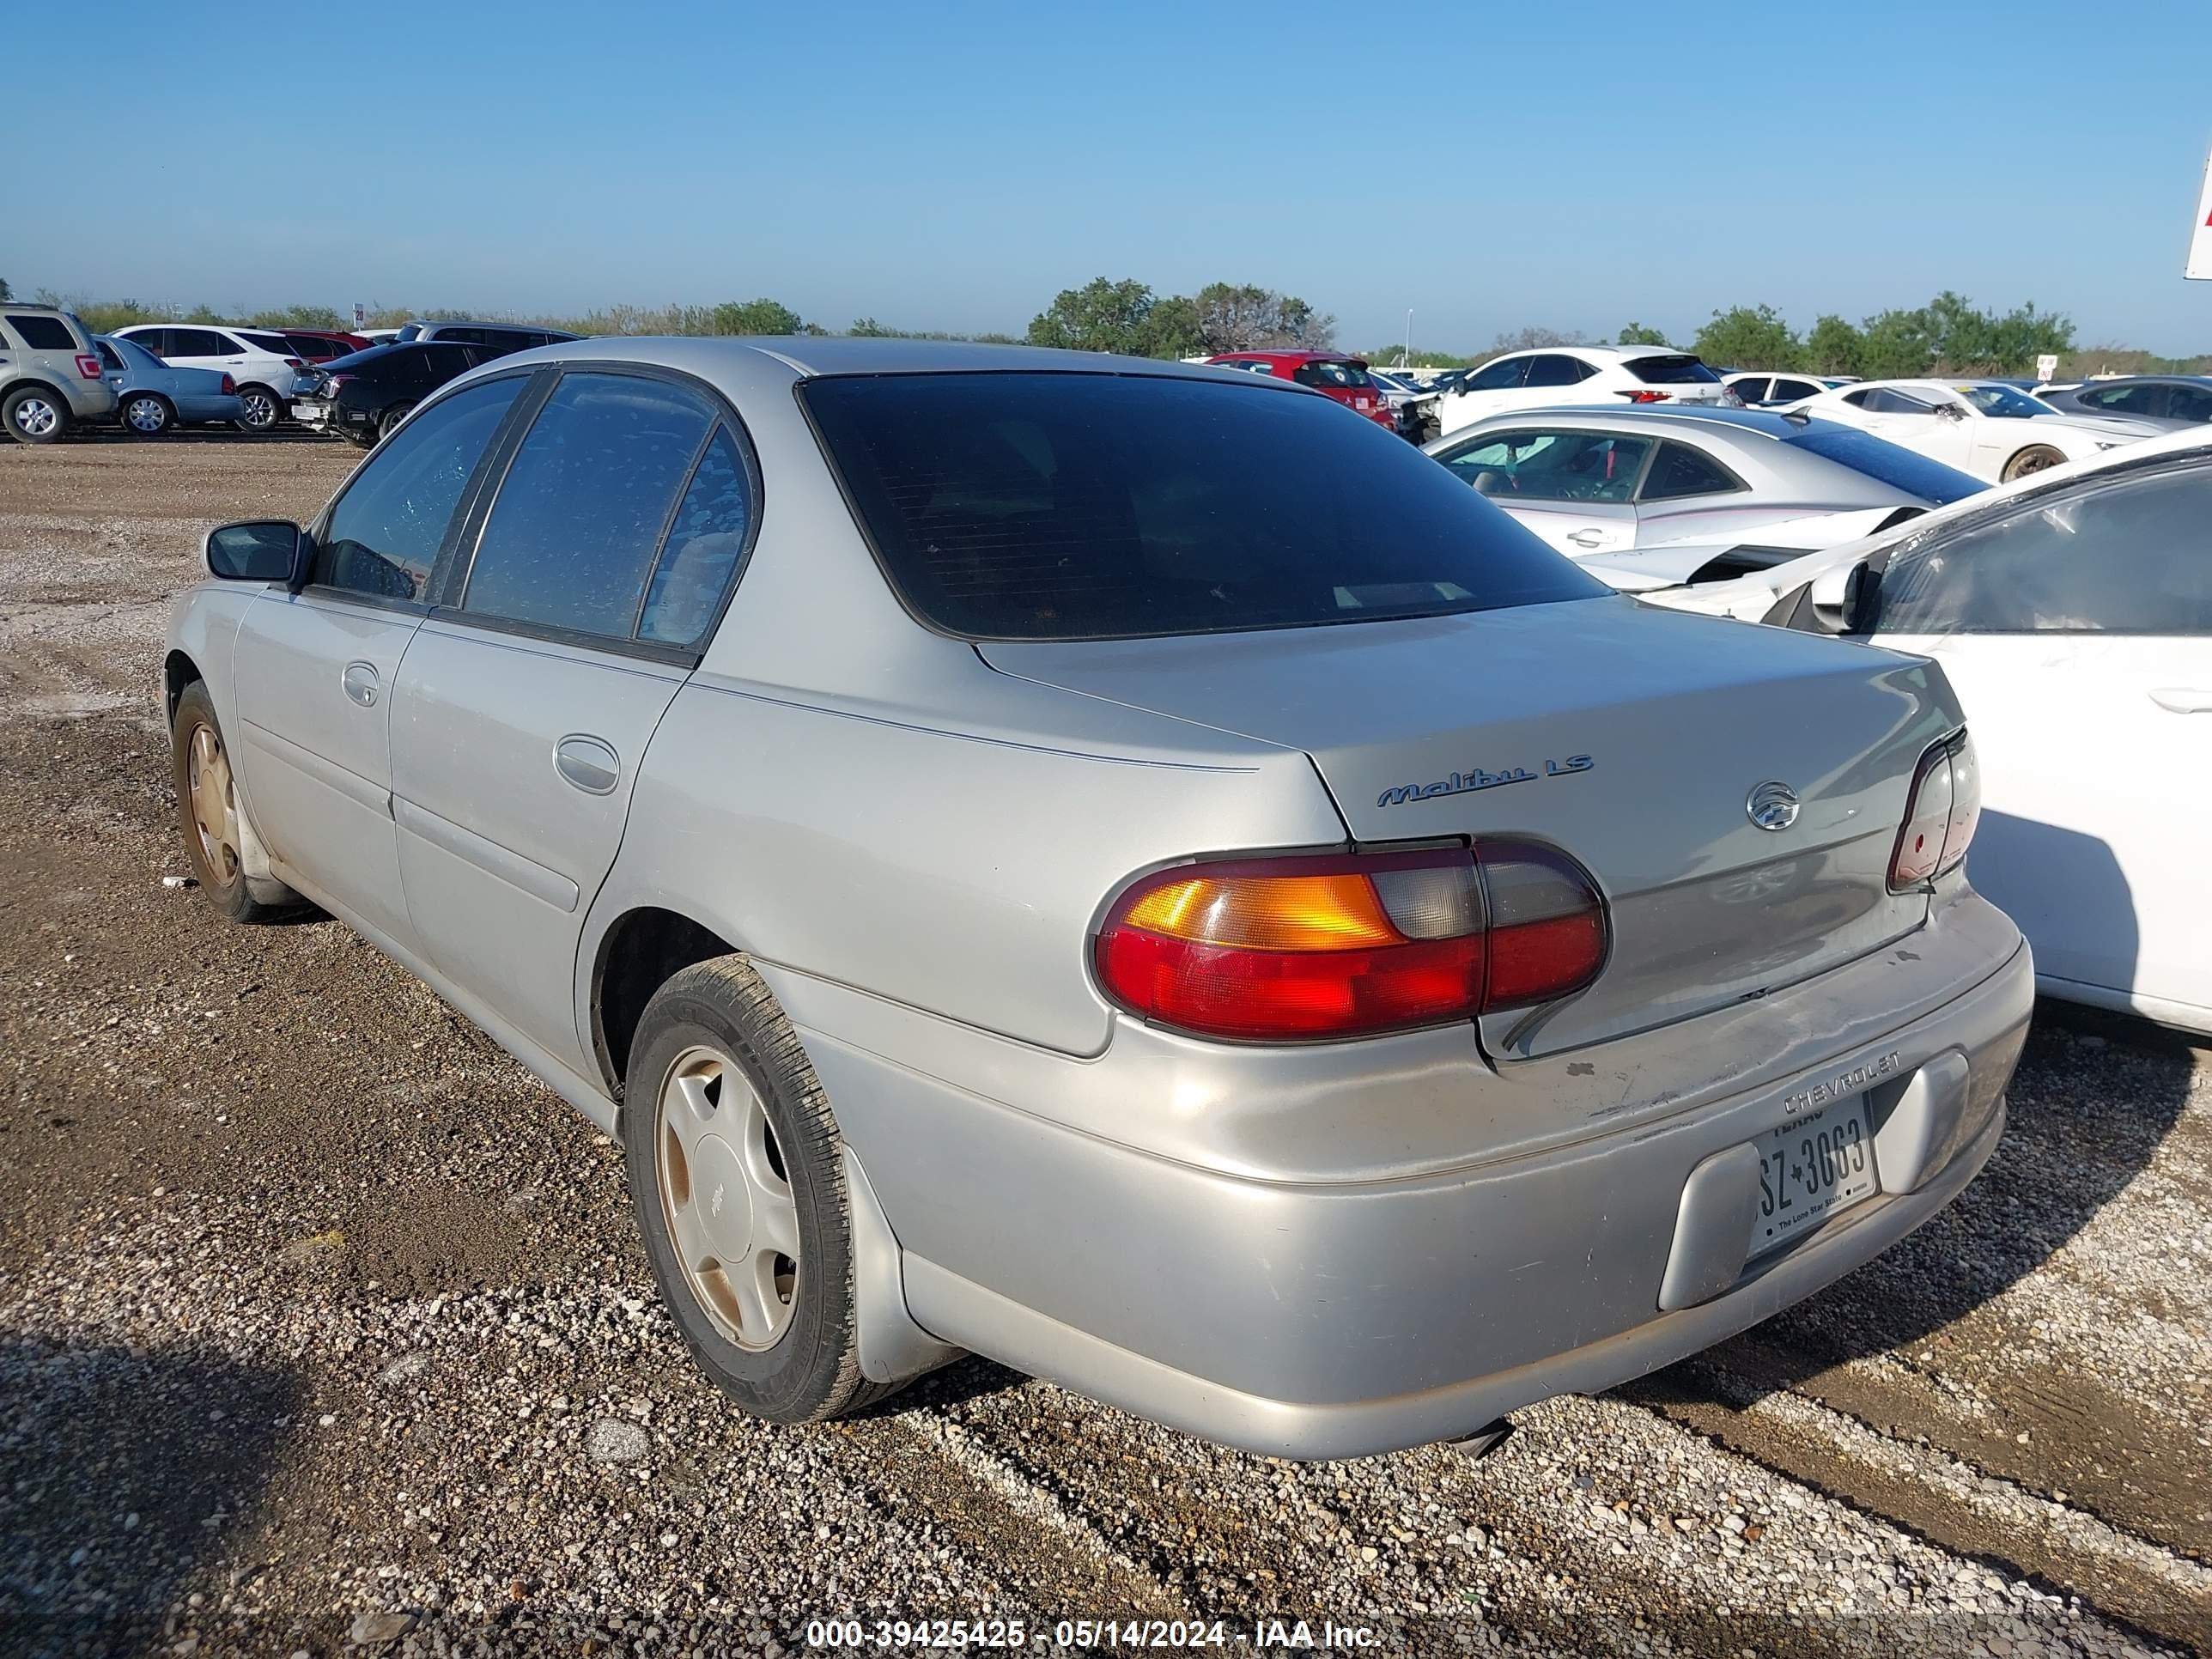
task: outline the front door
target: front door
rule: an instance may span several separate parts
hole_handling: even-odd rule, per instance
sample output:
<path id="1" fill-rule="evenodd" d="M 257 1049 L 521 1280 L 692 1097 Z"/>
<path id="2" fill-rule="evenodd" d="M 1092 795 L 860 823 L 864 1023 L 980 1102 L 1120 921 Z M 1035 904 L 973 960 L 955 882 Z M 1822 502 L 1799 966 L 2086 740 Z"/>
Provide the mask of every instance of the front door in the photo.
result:
<path id="1" fill-rule="evenodd" d="M 393 705 L 393 787 L 398 864 L 410 915 L 429 961 L 530 1039 L 580 1073 L 592 1070 L 575 1002 L 576 955 L 583 919 L 620 846 L 633 787 L 656 726 L 693 666 L 735 571 L 751 514 L 751 473 L 718 406 L 689 385 L 640 373 L 592 369 L 564 372 L 516 451 L 471 547 L 457 550 L 441 609 L 421 628 L 401 670 Z"/>
<path id="2" fill-rule="evenodd" d="M 1570 557 L 1625 550 L 1637 545 L 1636 487 L 1654 445 L 1650 439 L 1594 428 L 1532 426 L 1480 434 L 1437 455 L 1446 466 L 1514 519 Z"/>
<path id="3" fill-rule="evenodd" d="M 317 526 L 311 580 L 298 595 L 274 584 L 245 611 L 234 653 L 240 777 L 258 830 L 280 870 L 404 947 L 411 933 L 399 880 L 391 805 L 390 708 L 401 663 L 428 608 L 427 584 L 471 475 L 522 382 L 506 379 L 464 392 L 359 468 Z"/>

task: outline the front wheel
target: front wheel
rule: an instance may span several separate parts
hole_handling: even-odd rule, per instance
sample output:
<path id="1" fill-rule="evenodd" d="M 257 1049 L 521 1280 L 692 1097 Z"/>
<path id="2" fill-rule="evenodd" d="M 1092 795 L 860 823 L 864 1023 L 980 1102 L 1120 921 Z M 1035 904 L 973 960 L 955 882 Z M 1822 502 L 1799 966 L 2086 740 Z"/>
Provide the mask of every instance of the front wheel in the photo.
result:
<path id="1" fill-rule="evenodd" d="M 2002 481 L 2009 483 L 2062 464 L 2064 458 L 2058 451 L 2047 446 L 2037 445 L 2027 447 L 2012 457 L 2002 470 Z"/>
<path id="2" fill-rule="evenodd" d="M 193 874 L 210 902 L 232 921 L 252 924 L 280 920 L 299 913 L 306 904 L 280 884 L 266 878 L 250 882 L 244 866 L 245 832 L 226 744 L 213 705 L 203 683 L 195 680 L 179 695 L 172 727 L 173 773 L 180 827 Z M 289 902 L 264 902 L 271 889 L 289 897 Z M 256 898 L 252 886 L 261 887 L 265 898 Z"/>
<path id="3" fill-rule="evenodd" d="M 4 422 L 9 436 L 20 443 L 41 444 L 57 441 L 66 432 L 70 421 L 70 413 L 59 396 L 43 386 L 32 386 L 17 388 L 0 405 L 0 422 Z"/>
<path id="4" fill-rule="evenodd" d="M 136 393 L 125 399 L 120 414 L 125 430 L 133 435 L 144 438 L 158 437 L 169 431 L 174 423 L 174 412 L 164 398 L 152 393 Z"/>
<path id="5" fill-rule="evenodd" d="M 271 430 L 282 422 L 286 413 L 285 404 L 272 390 L 258 385 L 249 385 L 240 389 L 238 395 L 241 408 L 240 424 L 246 430 L 258 434 Z"/>
<path id="6" fill-rule="evenodd" d="M 827 1421 L 886 1391 L 863 1380 L 859 1366 L 851 1231 L 838 1133 L 829 1102 L 794 1031 L 750 962 L 735 954 L 697 963 L 672 975 L 647 1003 L 630 1050 L 623 1120 L 626 1167 L 641 1237 L 664 1300 L 694 1358 L 711 1379 L 751 1413 L 786 1425 Z"/>

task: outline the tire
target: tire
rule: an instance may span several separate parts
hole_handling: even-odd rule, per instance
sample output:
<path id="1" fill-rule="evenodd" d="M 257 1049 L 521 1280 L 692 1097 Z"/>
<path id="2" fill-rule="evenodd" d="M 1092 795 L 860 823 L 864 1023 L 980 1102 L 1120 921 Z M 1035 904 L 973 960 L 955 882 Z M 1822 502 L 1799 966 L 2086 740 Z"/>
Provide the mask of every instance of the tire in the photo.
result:
<path id="1" fill-rule="evenodd" d="M 378 425 L 378 441 L 388 437 L 392 432 L 410 414 L 414 404 L 404 404 L 386 410 L 380 416 Z"/>
<path id="2" fill-rule="evenodd" d="M 2037 445 L 2025 448 L 2012 457 L 2002 470 L 2001 481 L 2008 483 L 2036 473 L 2063 463 L 2064 458 L 2061 453 L 2047 446 Z"/>
<path id="3" fill-rule="evenodd" d="M 859 1368 L 851 1229 L 838 1131 L 829 1102 L 793 1030 L 746 958 L 733 954 L 695 964 L 670 977 L 647 1004 L 630 1050 L 621 1132 L 639 1229 L 663 1299 L 698 1365 L 748 1413 L 782 1425 L 826 1422 L 890 1391 L 865 1380 Z"/>
<path id="4" fill-rule="evenodd" d="M 287 404 L 270 388 L 256 384 L 248 384 L 237 389 L 242 411 L 239 424 L 242 429 L 257 434 L 272 430 L 287 418 Z"/>
<path id="5" fill-rule="evenodd" d="M 151 438 L 164 435 L 173 428 L 176 420 L 173 407 L 160 395 L 149 392 L 135 392 L 125 398 L 118 410 L 118 417 L 125 433 L 137 437 Z"/>
<path id="6" fill-rule="evenodd" d="M 193 681 L 180 694 L 172 724 L 173 769 L 180 828 L 192 872 L 210 904 L 230 920 L 247 925 L 284 920 L 308 908 L 295 893 L 287 902 L 270 902 L 255 897 L 240 860 L 240 821 L 226 748 L 214 707 L 203 682 Z M 291 893 L 270 878 L 253 881 L 265 894 L 272 888 Z"/>
<path id="7" fill-rule="evenodd" d="M 4 422 L 9 436 L 19 443 L 40 444 L 56 441 L 68 431 L 71 419 L 69 405 L 62 396 L 44 385 L 34 384 L 17 387 L 0 401 L 0 422 Z"/>

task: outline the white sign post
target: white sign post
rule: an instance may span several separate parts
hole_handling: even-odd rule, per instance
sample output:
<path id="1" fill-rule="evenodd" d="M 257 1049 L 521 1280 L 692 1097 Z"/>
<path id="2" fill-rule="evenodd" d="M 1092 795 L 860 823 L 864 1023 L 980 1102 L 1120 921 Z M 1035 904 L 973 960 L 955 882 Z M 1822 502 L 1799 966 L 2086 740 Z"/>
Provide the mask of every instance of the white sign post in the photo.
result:
<path id="1" fill-rule="evenodd" d="M 2197 280 L 2212 280 L 2212 155 L 2208 155 L 2205 175 L 2198 202 L 2185 273 L 2186 278 Z"/>
<path id="2" fill-rule="evenodd" d="M 2055 377 L 2059 360 L 2056 355 L 2045 354 L 2039 356 L 2036 361 L 2036 371 L 2039 383 L 2049 383 Z"/>
<path id="3" fill-rule="evenodd" d="M 357 331 L 366 324 L 366 307 L 362 303 L 356 302 L 352 308 L 354 326 Z"/>

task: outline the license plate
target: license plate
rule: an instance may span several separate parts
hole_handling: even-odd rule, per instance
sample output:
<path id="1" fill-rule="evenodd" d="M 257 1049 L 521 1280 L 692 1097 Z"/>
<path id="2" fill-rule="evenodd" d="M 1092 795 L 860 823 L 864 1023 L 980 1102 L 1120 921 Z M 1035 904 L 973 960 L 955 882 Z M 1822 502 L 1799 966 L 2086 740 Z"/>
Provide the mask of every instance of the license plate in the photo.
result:
<path id="1" fill-rule="evenodd" d="M 1754 1258 L 1788 1243 L 1835 1212 L 1878 1190 L 1871 1125 L 1863 1096 L 1797 1118 L 1761 1137 L 1754 1144 L 1760 1153 L 1760 1194 L 1751 1231 L 1749 1255 Z"/>

